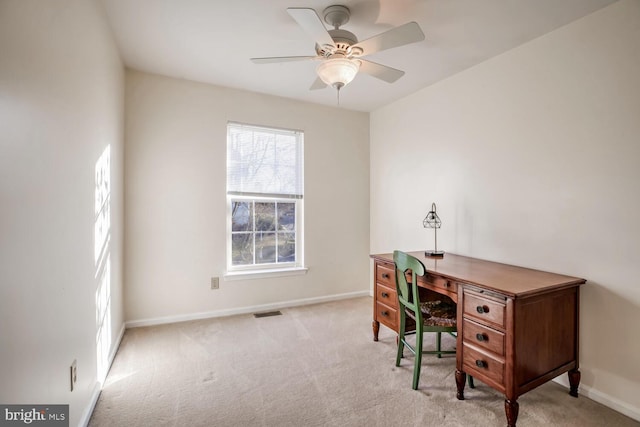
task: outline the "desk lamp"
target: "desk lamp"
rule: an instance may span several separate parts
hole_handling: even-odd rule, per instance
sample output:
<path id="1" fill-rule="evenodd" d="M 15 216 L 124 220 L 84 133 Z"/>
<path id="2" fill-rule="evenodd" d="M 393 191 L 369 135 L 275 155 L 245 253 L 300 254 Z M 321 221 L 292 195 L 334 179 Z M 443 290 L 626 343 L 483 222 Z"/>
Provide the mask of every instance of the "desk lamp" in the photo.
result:
<path id="1" fill-rule="evenodd" d="M 441 228 L 441 221 L 439 217 L 436 212 L 436 207 L 435 203 L 432 203 L 431 211 L 429 211 L 427 215 L 423 221 L 423 228 L 434 228 L 434 250 L 432 251 L 429 250 L 425 251 L 425 256 L 436 257 L 444 257 L 444 251 L 437 251 L 437 229 Z"/>

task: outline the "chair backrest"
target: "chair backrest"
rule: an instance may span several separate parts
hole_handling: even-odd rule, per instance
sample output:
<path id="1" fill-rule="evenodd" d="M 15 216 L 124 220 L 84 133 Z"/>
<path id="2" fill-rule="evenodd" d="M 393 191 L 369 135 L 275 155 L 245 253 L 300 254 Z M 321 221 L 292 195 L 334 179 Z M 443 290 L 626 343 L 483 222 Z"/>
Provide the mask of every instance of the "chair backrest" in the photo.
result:
<path id="1" fill-rule="evenodd" d="M 398 297 L 401 306 L 409 309 L 414 312 L 417 318 L 416 320 L 421 322 L 421 311 L 419 307 L 420 302 L 419 298 L 417 282 L 417 277 L 424 275 L 425 268 L 420 260 L 406 253 L 399 251 L 394 251 L 394 259 L 396 275 L 396 285 Z M 407 283 L 406 275 L 407 271 L 411 271 L 411 283 Z"/>

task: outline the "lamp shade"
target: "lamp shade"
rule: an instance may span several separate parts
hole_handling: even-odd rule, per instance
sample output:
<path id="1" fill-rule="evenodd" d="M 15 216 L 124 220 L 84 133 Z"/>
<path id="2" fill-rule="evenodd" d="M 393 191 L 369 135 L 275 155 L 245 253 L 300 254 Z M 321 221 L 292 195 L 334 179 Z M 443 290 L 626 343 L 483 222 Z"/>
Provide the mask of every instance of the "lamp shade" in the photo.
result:
<path id="1" fill-rule="evenodd" d="M 426 228 L 441 228 L 442 223 L 439 217 L 436 212 L 436 209 L 435 204 L 432 204 L 432 209 L 423 220 L 423 227 Z"/>
<path id="2" fill-rule="evenodd" d="M 331 58 L 321 62 L 317 69 L 317 73 L 321 80 L 328 85 L 334 87 L 338 90 L 352 81 L 355 77 L 359 69 L 360 62 L 356 60 L 352 60 L 345 58 Z"/>

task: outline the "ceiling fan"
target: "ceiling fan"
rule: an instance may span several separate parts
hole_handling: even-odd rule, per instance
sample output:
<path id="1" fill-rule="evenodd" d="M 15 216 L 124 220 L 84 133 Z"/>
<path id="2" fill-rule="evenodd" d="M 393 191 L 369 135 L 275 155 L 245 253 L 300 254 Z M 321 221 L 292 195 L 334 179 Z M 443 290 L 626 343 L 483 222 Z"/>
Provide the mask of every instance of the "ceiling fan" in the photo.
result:
<path id="1" fill-rule="evenodd" d="M 301 56 L 250 58 L 253 62 L 258 64 L 310 60 L 317 60 L 321 61 L 317 69 L 318 77 L 312 85 L 311 90 L 324 88 L 328 85 L 337 89 L 339 94 L 340 89 L 352 81 L 359 71 L 365 73 L 389 83 L 393 83 L 404 75 L 404 71 L 366 60 L 362 58 L 370 54 L 424 40 L 425 36 L 416 22 L 410 22 L 359 42 L 355 34 L 339 28 L 350 20 L 350 11 L 346 6 L 334 5 L 326 8 L 323 12 L 324 21 L 334 29 L 327 30 L 315 10 L 310 8 L 288 8 L 287 11 L 302 28 L 316 43 L 316 56 Z"/>

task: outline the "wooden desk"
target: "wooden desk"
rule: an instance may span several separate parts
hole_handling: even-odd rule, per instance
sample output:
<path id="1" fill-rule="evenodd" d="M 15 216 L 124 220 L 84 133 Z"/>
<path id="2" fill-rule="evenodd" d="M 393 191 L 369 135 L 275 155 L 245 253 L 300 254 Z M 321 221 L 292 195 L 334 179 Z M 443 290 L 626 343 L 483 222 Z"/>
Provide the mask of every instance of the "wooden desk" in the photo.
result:
<path id="1" fill-rule="evenodd" d="M 579 311 L 579 286 L 585 283 L 584 279 L 445 253 L 444 258 L 426 258 L 423 252 L 408 252 L 422 261 L 426 268 L 425 275 L 418 278 L 418 285 L 449 296 L 457 303 L 457 319 L 458 333 L 456 351 L 456 372 L 457 398 L 463 401 L 466 375 L 471 375 L 505 395 L 505 411 L 509 427 L 515 427 L 518 415 L 518 397 L 563 373 L 568 372 L 571 396 L 577 397 L 580 378 L 578 359 Z M 399 318 L 393 258 L 392 254 L 371 255 L 374 261 L 374 290 L 373 335 L 377 342 L 380 323 L 398 332 Z"/>

